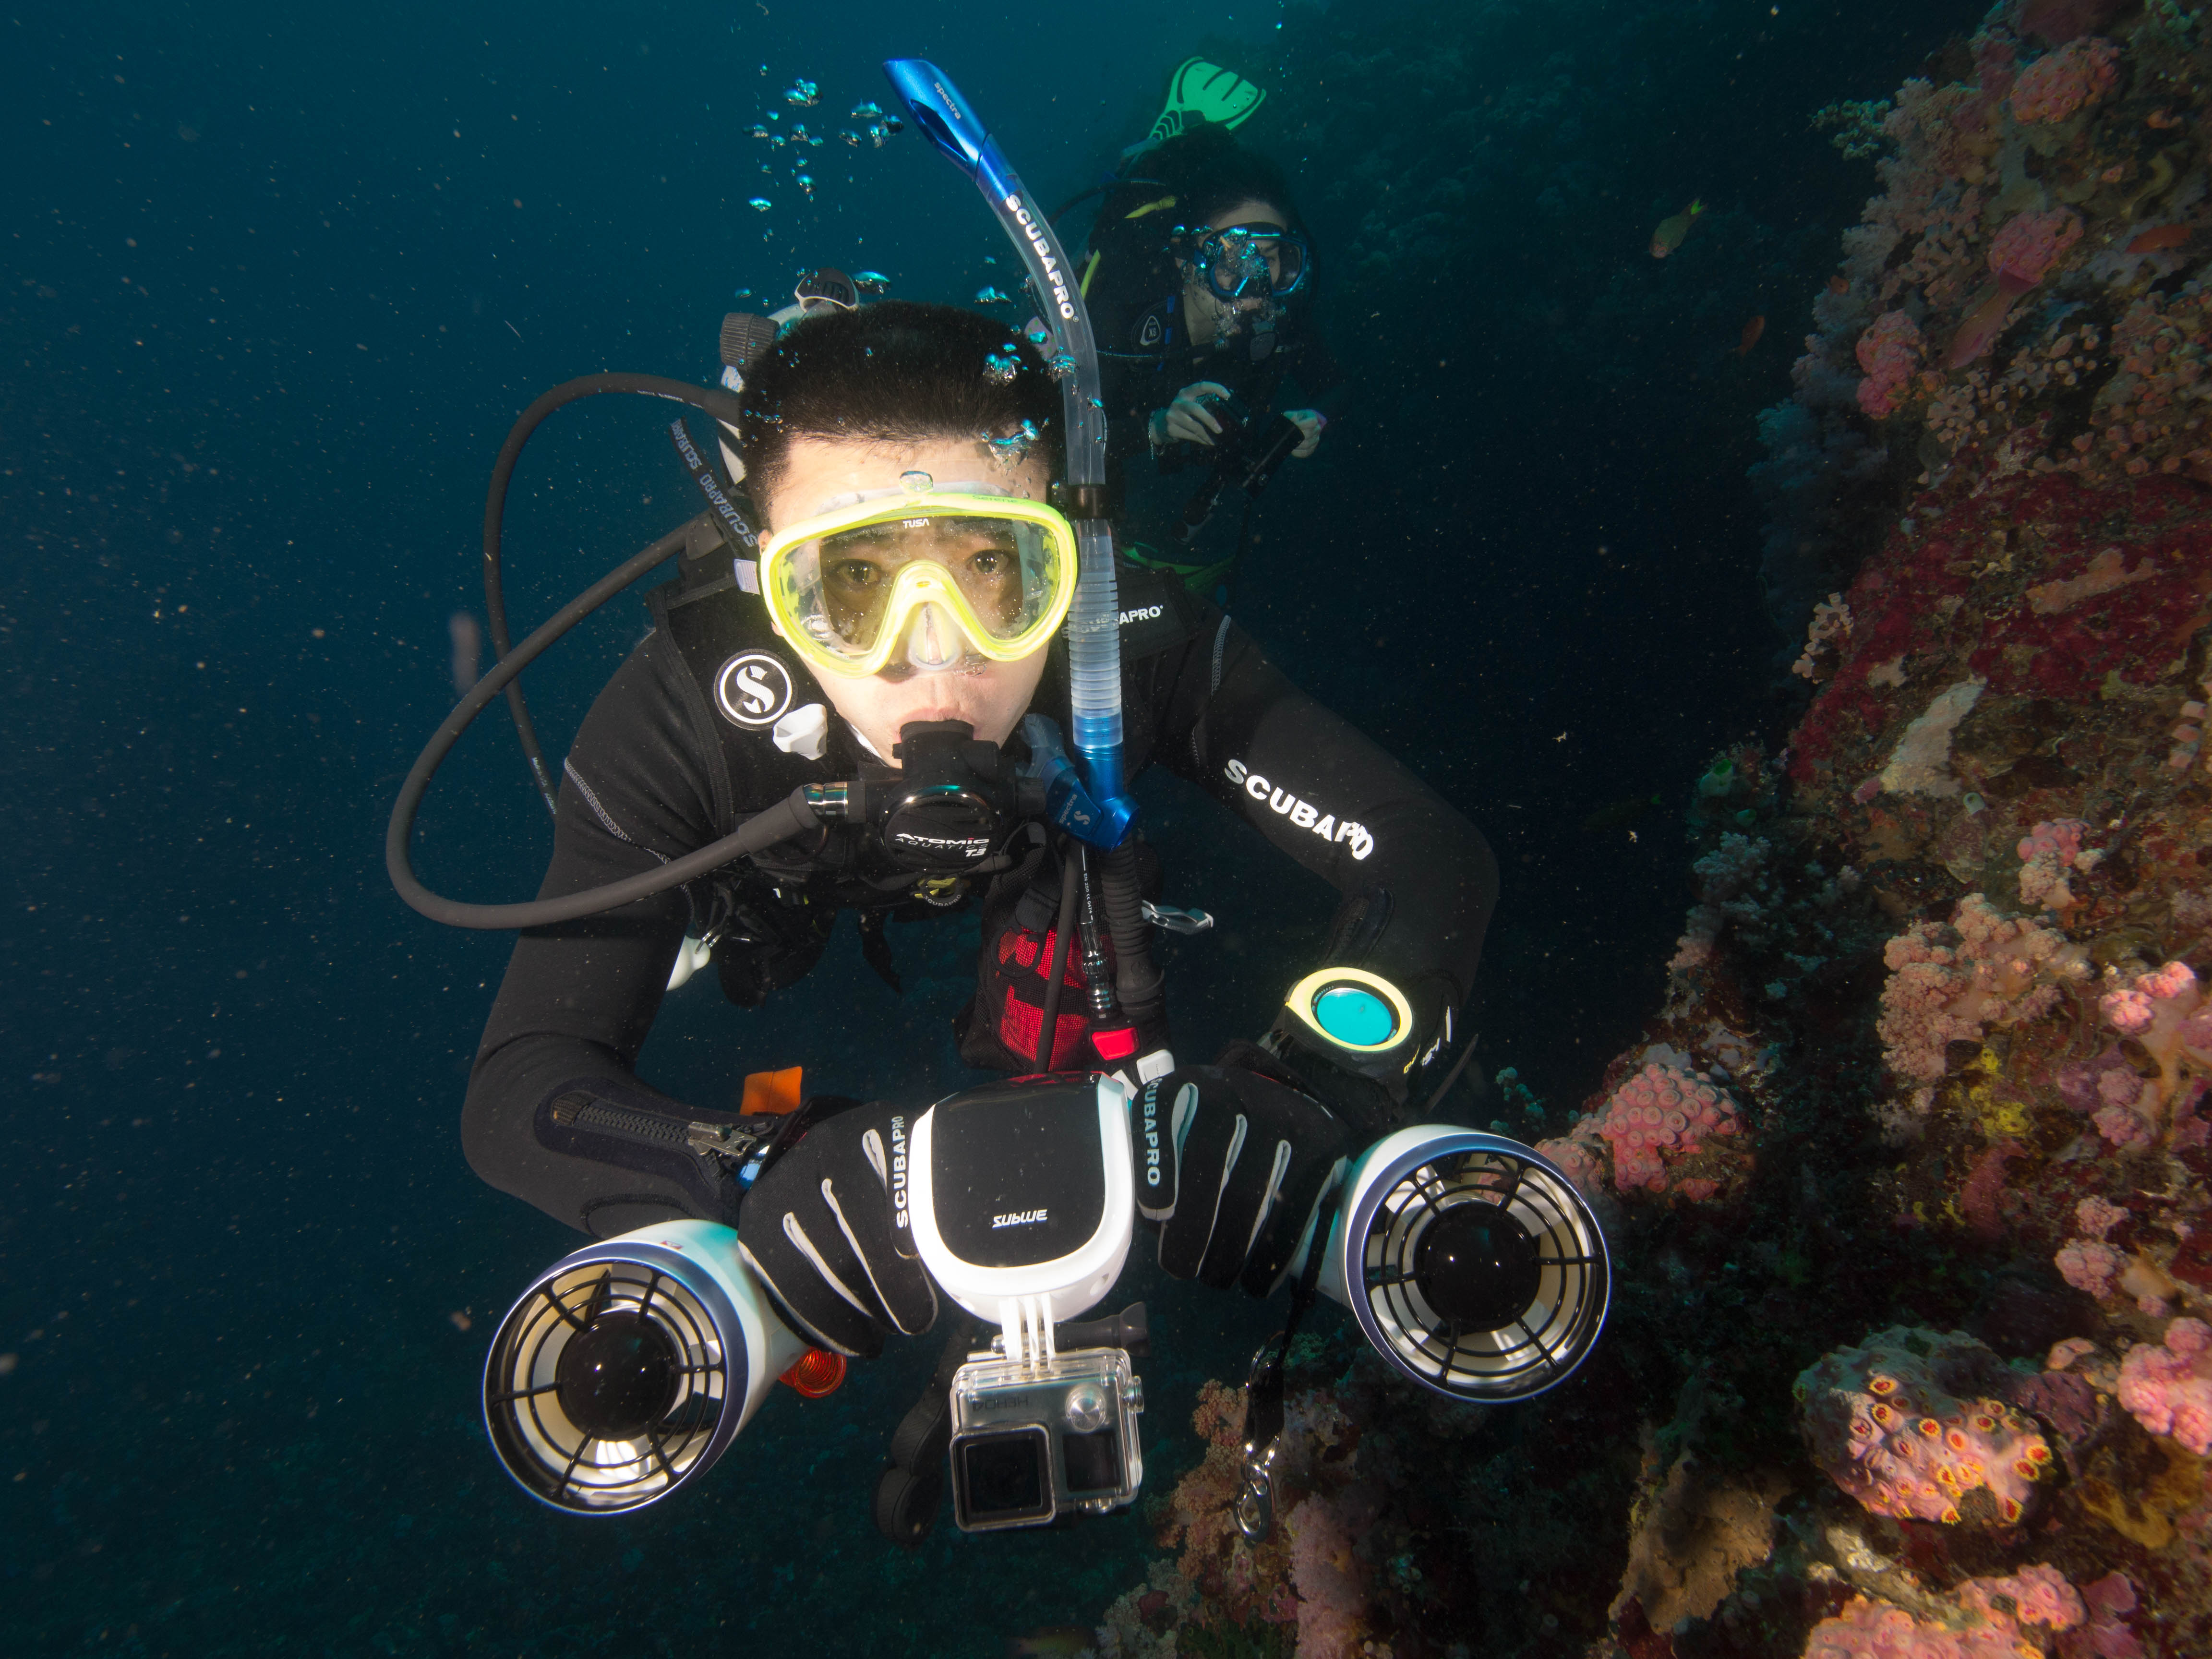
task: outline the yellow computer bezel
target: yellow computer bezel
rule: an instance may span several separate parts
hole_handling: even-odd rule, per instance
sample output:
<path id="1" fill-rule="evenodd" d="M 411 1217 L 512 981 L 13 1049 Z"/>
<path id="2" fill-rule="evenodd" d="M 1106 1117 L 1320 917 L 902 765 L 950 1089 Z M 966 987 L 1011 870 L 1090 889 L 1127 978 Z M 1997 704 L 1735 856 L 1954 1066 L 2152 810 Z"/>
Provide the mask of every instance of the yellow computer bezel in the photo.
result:
<path id="1" fill-rule="evenodd" d="M 795 523 L 766 539 L 760 554 L 759 586 L 777 633 L 818 671 L 858 679 L 878 673 L 898 654 L 914 608 L 926 603 L 940 604 L 953 615 L 977 653 L 995 661 L 1018 661 L 1042 647 L 1065 620 L 1074 594 L 1079 556 L 1075 531 L 1065 516 L 1046 503 L 1018 496 L 945 491 L 864 500 Z M 933 560 L 915 560 L 902 567 L 884 607 L 884 622 L 871 648 L 857 656 L 836 653 L 805 631 L 789 576 L 793 550 L 813 540 L 896 520 L 938 516 L 1009 520 L 1035 525 L 1048 533 L 1056 555 L 1054 592 L 1038 619 L 1012 639 L 997 639 L 975 612 L 951 573 Z"/>
<path id="2" fill-rule="evenodd" d="M 1285 1000 L 1289 1009 L 1318 1036 L 1331 1046 L 1353 1053 L 1380 1054 L 1402 1045 L 1414 1027 L 1413 1015 L 1408 1001 L 1392 983 L 1378 975 L 1359 969 L 1339 967 L 1321 969 L 1306 976 L 1293 988 Z M 1350 1043 L 1325 1030 L 1313 1012 L 1315 999 L 1329 986 L 1352 983 L 1376 993 L 1390 1006 L 1398 1021 L 1395 1031 L 1385 1042 L 1371 1044 Z"/>

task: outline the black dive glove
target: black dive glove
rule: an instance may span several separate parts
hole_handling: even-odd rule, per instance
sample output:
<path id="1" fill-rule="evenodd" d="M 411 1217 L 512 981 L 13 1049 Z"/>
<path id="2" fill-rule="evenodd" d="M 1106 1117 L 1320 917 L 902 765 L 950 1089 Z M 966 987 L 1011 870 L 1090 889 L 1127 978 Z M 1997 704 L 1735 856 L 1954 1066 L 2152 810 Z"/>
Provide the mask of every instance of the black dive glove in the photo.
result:
<path id="1" fill-rule="evenodd" d="M 911 1336 L 929 1328 L 938 1311 L 935 1287 L 916 1255 L 905 1212 L 906 1167 L 912 1115 L 877 1103 L 852 1108 L 818 1121 L 764 1170 L 740 1206 L 737 1231 L 746 1260 L 808 1340 L 849 1356 L 872 1358 L 881 1352 L 887 1328 Z"/>
<path id="2" fill-rule="evenodd" d="M 1168 1274 L 1221 1288 L 1238 1283 L 1254 1297 L 1268 1295 L 1287 1266 L 1314 1212 L 1351 1147 L 1348 1132 L 1322 1105 L 1281 1083 L 1237 1066 L 1181 1066 L 1144 1087 L 1136 1098 L 1133 1132 L 1138 1206 L 1146 1218 L 1160 1224 L 1159 1261 Z"/>

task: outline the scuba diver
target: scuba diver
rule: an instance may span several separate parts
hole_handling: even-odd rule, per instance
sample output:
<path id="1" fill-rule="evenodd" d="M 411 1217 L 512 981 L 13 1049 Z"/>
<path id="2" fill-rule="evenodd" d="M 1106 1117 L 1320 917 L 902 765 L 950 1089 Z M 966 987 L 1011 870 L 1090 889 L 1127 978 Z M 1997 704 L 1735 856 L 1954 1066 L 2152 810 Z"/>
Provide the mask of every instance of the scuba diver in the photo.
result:
<path id="1" fill-rule="evenodd" d="M 728 1000 L 749 1007 L 797 983 L 819 959 L 840 911 L 855 910 L 870 961 L 884 965 L 883 923 L 981 909 L 977 992 L 957 1022 L 963 1060 L 1002 1073 L 1121 1073 L 1172 1118 L 1138 1180 L 1170 1273 L 1265 1294 L 1280 1278 L 1340 1161 L 1448 1087 L 1471 1036 L 1462 1018 L 1497 888 L 1495 860 L 1476 827 L 1352 726 L 1297 689 L 1224 614 L 1166 574 L 1122 566 L 1118 615 L 1127 775 L 1157 762 L 1199 786 L 1344 898 L 1308 981 L 1376 987 L 1334 1031 L 1320 991 L 1208 1066 L 1175 1065 L 1134 904 L 1103 914 L 1156 860 L 1135 836 L 1105 854 L 1058 830 L 1012 781 L 1055 776 L 1072 714 L 1067 618 L 1079 574 L 1076 539 L 1054 493 L 1066 441 L 1060 388 L 1000 325 L 959 308 L 889 301 L 810 311 L 747 361 L 731 431 L 758 546 L 695 562 L 650 597 L 655 626 L 600 692 L 561 769 L 556 845 L 540 902 L 655 872 L 804 793 L 823 817 L 743 859 L 611 912 L 526 932 L 517 943 L 477 1054 L 462 1118 L 466 1156 L 484 1180 L 599 1239 L 678 1217 L 729 1223 L 792 1328 L 817 1346 L 860 1357 L 933 1322 L 937 1298 L 906 1234 L 902 1107 L 809 1099 L 807 1133 L 757 1176 L 714 1154 L 719 1135 L 795 1085 L 764 1073 L 727 1103 L 675 1100 L 632 1069 L 678 963 L 707 948 Z"/>
<path id="2" fill-rule="evenodd" d="M 1313 455 L 1330 416 L 1319 406 L 1273 410 L 1286 380 L 1317 405 L 1332 406 L 1344 379 L 1311 320 L 1314 252 L 1281 171 L 1231 135 L 1258 106 L 1257 88 L 1194 58 L 1173 77 L 1168 109 L 1108 185 L 1079 264 L 1085 299 L 1097 324 L 1122 548 L 1136 562 L 1176 574 L 1193 591 L 1225 603 L 1228 586 L 1251 539 L 1254 503 L 1284 460 Z"/>

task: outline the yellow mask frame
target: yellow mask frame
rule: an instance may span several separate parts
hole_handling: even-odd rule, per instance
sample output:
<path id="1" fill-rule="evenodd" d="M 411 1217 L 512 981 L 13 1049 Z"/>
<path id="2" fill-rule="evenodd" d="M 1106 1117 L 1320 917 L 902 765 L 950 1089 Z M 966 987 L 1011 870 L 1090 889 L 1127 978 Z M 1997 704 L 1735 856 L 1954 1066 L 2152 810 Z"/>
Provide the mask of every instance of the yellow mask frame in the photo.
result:
<path id="1" fill-rule="evenodd" d="M 1053 507 L 1026 497 L 957 489 L 895 490 L 853 501 L 792 524 L 765 539 L 760 550 L 760 588 L 777 631 L 816 671 L 852 679 L 874 676 L 905 653 L 908 632 L 922 608 L 936 605 L 953 620 L 975 653 L 996 662 L 1020 661 L 1043 647 L 1064 621 L 1073 599 L 1079 568 L 1078 544 L 1072 524 Z M 1031 532 L 1023 551 L 1024 593 L 1036 583 L 1042 596 L 1015 632 L 1003 635 L 979 615 L 952 572 L 935 558 L 916 558 L 902 562 L 866 648 L 839 638 L 821 597 L 818 545 L 836 536 L 881 526 L 914 525 L 926 519 L 957 519 L 1006 521 Z"/>

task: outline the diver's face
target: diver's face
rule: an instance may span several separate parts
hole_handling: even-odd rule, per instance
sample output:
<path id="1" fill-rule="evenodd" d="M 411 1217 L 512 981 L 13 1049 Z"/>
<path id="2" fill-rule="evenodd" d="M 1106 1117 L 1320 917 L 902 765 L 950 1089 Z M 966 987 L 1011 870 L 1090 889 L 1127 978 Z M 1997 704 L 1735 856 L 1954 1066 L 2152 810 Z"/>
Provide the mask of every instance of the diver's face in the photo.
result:
<path id="1" fill-rule="evenodd" d="M 1215 295 L 1204 274 L 1191 262 L 1182 264 L 1185 283 L 1184 305 L 1189 337 L 1194 345 L 1204 346 L 1239 332 L 1245 318 L 1271 303 L 1271 296 L 1254 291 L 1231 301 Z M 1287 227 L 1287 217 L 1276 205 L 1252 198 L 1237 203 L 1212 216 L 1207 224 L 1211 230 L 1224 230 L 1238 226 L 1269 225 Z M 1265 249 L 1270 283 L 1279 283 L 1282 278 L 1281 255 L 1273 243 L 1255 245 Z"/>
<path id="2" fill-rule="evenodd" d="M 1003 744 L 1029 708 L 1043 672 L 1047 647 L 1013 662 L 998 662 L 970 651 L 952 669 L 920 673 L 903 659 L 862 679 L 826 673 L 817 677 L 831 705 L 890 764 L 901 727 L 913 721 L 960 720 L 972 726 L 978 739 Z M 809 436 L 795 440 L 779 481 L 762 504 L 771 532 L 819 514 L 833 501 L 867 491 L 898 490 L 904 473 L 924 471 L 942 487 L 975 480 L 1032 500 L 1045 500 L 1050 475 L 1042 458 L 1006 466 L 979 440 L 940 439 L 907 445 Z M 864 581 L 871 572 L 839 568 L 838 580 Z M 972 550 L 945 549 L 939 562 Z M 971 591 L 969 599 L 986 617 L 990 611 Z M 966 564 L 946 563 L 964 577 Z"/>

